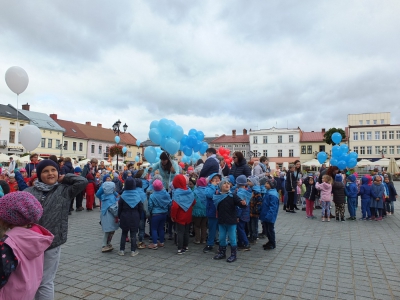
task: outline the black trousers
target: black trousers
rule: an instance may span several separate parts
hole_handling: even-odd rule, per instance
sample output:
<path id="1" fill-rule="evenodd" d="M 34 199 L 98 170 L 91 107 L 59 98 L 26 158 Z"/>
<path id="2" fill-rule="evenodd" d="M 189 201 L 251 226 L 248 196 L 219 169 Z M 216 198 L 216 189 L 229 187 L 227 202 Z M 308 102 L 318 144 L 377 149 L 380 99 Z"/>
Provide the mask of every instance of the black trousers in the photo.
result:
<path id="1" fill-rule="evenodd" d="M 285 207 L 290 210 L 294 210 L 294 202 L 295 192 L 287 192 L 288 194 L 287 206 Z"/>

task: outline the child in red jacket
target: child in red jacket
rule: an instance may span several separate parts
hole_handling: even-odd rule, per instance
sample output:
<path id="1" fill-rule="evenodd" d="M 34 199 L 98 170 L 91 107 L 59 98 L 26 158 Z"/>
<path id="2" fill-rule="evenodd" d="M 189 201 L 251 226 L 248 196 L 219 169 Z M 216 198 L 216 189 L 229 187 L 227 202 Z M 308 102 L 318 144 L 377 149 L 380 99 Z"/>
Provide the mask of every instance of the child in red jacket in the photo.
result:
<path id="1" fill-rule="evenodd" d="M 177 232 L 178 254 L 182 254 L 186 251 L 188 251 L 189 237 L 190 225 L 192 221 L 192 209 L 195 203 L 194 196 L 193 192 L 189 189 L 187 187 L 185 176 L 181 175 L 177 175 L 173 180 L 173 184 L 174 190 L 172 196 L 171 218 L 173 222 L 176 222 Z"/>
<path id="2" fill-rule="evenodd" d="M 90 173 L 88 173 L 86 177 L 86 178 L 88 181 L 85 192 L 86 194 L 86 208 L 88 211 L 92 211 L 93 209 L 93 205 L 95 200 L 96 186 L 93 175 Z"/>

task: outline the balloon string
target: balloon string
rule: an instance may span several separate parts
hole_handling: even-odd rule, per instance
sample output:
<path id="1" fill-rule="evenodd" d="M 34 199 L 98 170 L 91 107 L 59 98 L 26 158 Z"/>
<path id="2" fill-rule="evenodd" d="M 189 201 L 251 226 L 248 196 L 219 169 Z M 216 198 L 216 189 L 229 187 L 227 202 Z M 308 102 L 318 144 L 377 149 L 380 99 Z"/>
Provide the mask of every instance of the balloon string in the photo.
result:
<path id="1" fill-rule="evenodd" d="M 18 106 L 19 94 L 17 94 L 17 125 L 16 129 L 17 127 L 16 134 L 17 146 L 18 148 L 19 138 L 19 115 Z"/>

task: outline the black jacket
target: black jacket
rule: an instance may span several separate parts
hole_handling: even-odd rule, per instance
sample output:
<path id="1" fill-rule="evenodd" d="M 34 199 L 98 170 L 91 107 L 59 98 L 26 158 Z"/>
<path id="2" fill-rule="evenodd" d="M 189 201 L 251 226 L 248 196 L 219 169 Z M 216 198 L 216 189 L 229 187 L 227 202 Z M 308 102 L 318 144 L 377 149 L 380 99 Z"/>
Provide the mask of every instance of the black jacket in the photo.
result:
<path id="1" fill-rule="evenodd" d="M 285 188 L 287 192 L 293 192 L 293 190 L 296 191 L 297 186 L 297 182 L 293 172 L 291 172 L 289 171 L 286 175 L 286 177 Z"/>
<path id="2" fill-rule="evenodd" d="M 238 164 L 234 163 L 233 162 L 232 167 L 229 174 L 234 176 L 235 180 L 238 176 L 242 175 L 244 175 L 247 177 L 251 176 L 251 170 L 247 163 L 248 162 L 244 159 L 239 163 Z"/>
<path id="3" fill-rule="evenodd" d="M 72 174 L 74 174 L 74 167 L 73 167 L 71 162 L 67 161 L 68 162 L 65 162 L 60 171 L 61 175 Z"/>
<path id="4" fill-rule="evenodd" d="M 315 187 L 315 182 L 312 184 L 309 183 L 309 178 L 306 178 L 304 181 L 304 183 L 306 187 L 306 192 L 304 194 L 304 198 L 309 199 L 307 200 L 315 201 L 315 197 L 318 193 L 318 191 Z"/>
<path id="5" fill-rule="evenodd" d="M 236 207 L 237 206 L 241 208 L 245 208 L 247 206 L 241 204 L 241 199 L 235 194 L 231 195 L 233 196 L 228 196 L 218 204 L 217 211 L 218 219 L 218 223 L 221 224 L 232 225 L 237 224 L 237 220 Z"/>
<path id="6" fill-rule="evenodd" d="M 143 204 L 144 203 L 140 202 L 133 208 L 131 208 L 121 197 L 121 200 L 119 200 L 118 207 L 118 216 L 120 220 L 120 228 L 125 231 L 130 230 L 134 232 L 135 235 L 137 231 L 139 226 L 140 216 L 142 215 L 143 211 Z"/>
<path id="7" fill-rule="evenodd" d="M 336 204 L 344 204 L 345 202 L 346 195 L 345 194 L 345 185 L 341 182 L 334 181 L 332 187 L 333 198 L 333 202 Z"/>
<path id="8" fill-rule="evenodd" d="M 202 169 L 201 169 L 199 177 L 207 177 L 215 173 L 219 173 L 219 164 L 217 160 L 215 158 L 211 157 L 212 158 L 208 158 L 205 162 Z"/>

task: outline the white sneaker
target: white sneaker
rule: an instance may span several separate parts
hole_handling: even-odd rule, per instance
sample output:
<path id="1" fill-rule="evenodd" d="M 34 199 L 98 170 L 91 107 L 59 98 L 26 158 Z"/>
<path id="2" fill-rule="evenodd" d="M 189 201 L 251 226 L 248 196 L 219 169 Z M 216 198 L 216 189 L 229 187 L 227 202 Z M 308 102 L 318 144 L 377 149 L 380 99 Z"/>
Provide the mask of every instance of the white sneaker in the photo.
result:
<path id="1" fill-rule="evenodd" d="M 124 251 L 120 250 L 122 251 L 118 251 L 118 255 L 123 256 L 125 255 Z"/>
<path id="2" fill-rule="evenodd" d="M 137 255 L 140 253 L 137 251 L 132 251 L 131 254 L 132 257 Z"/>

